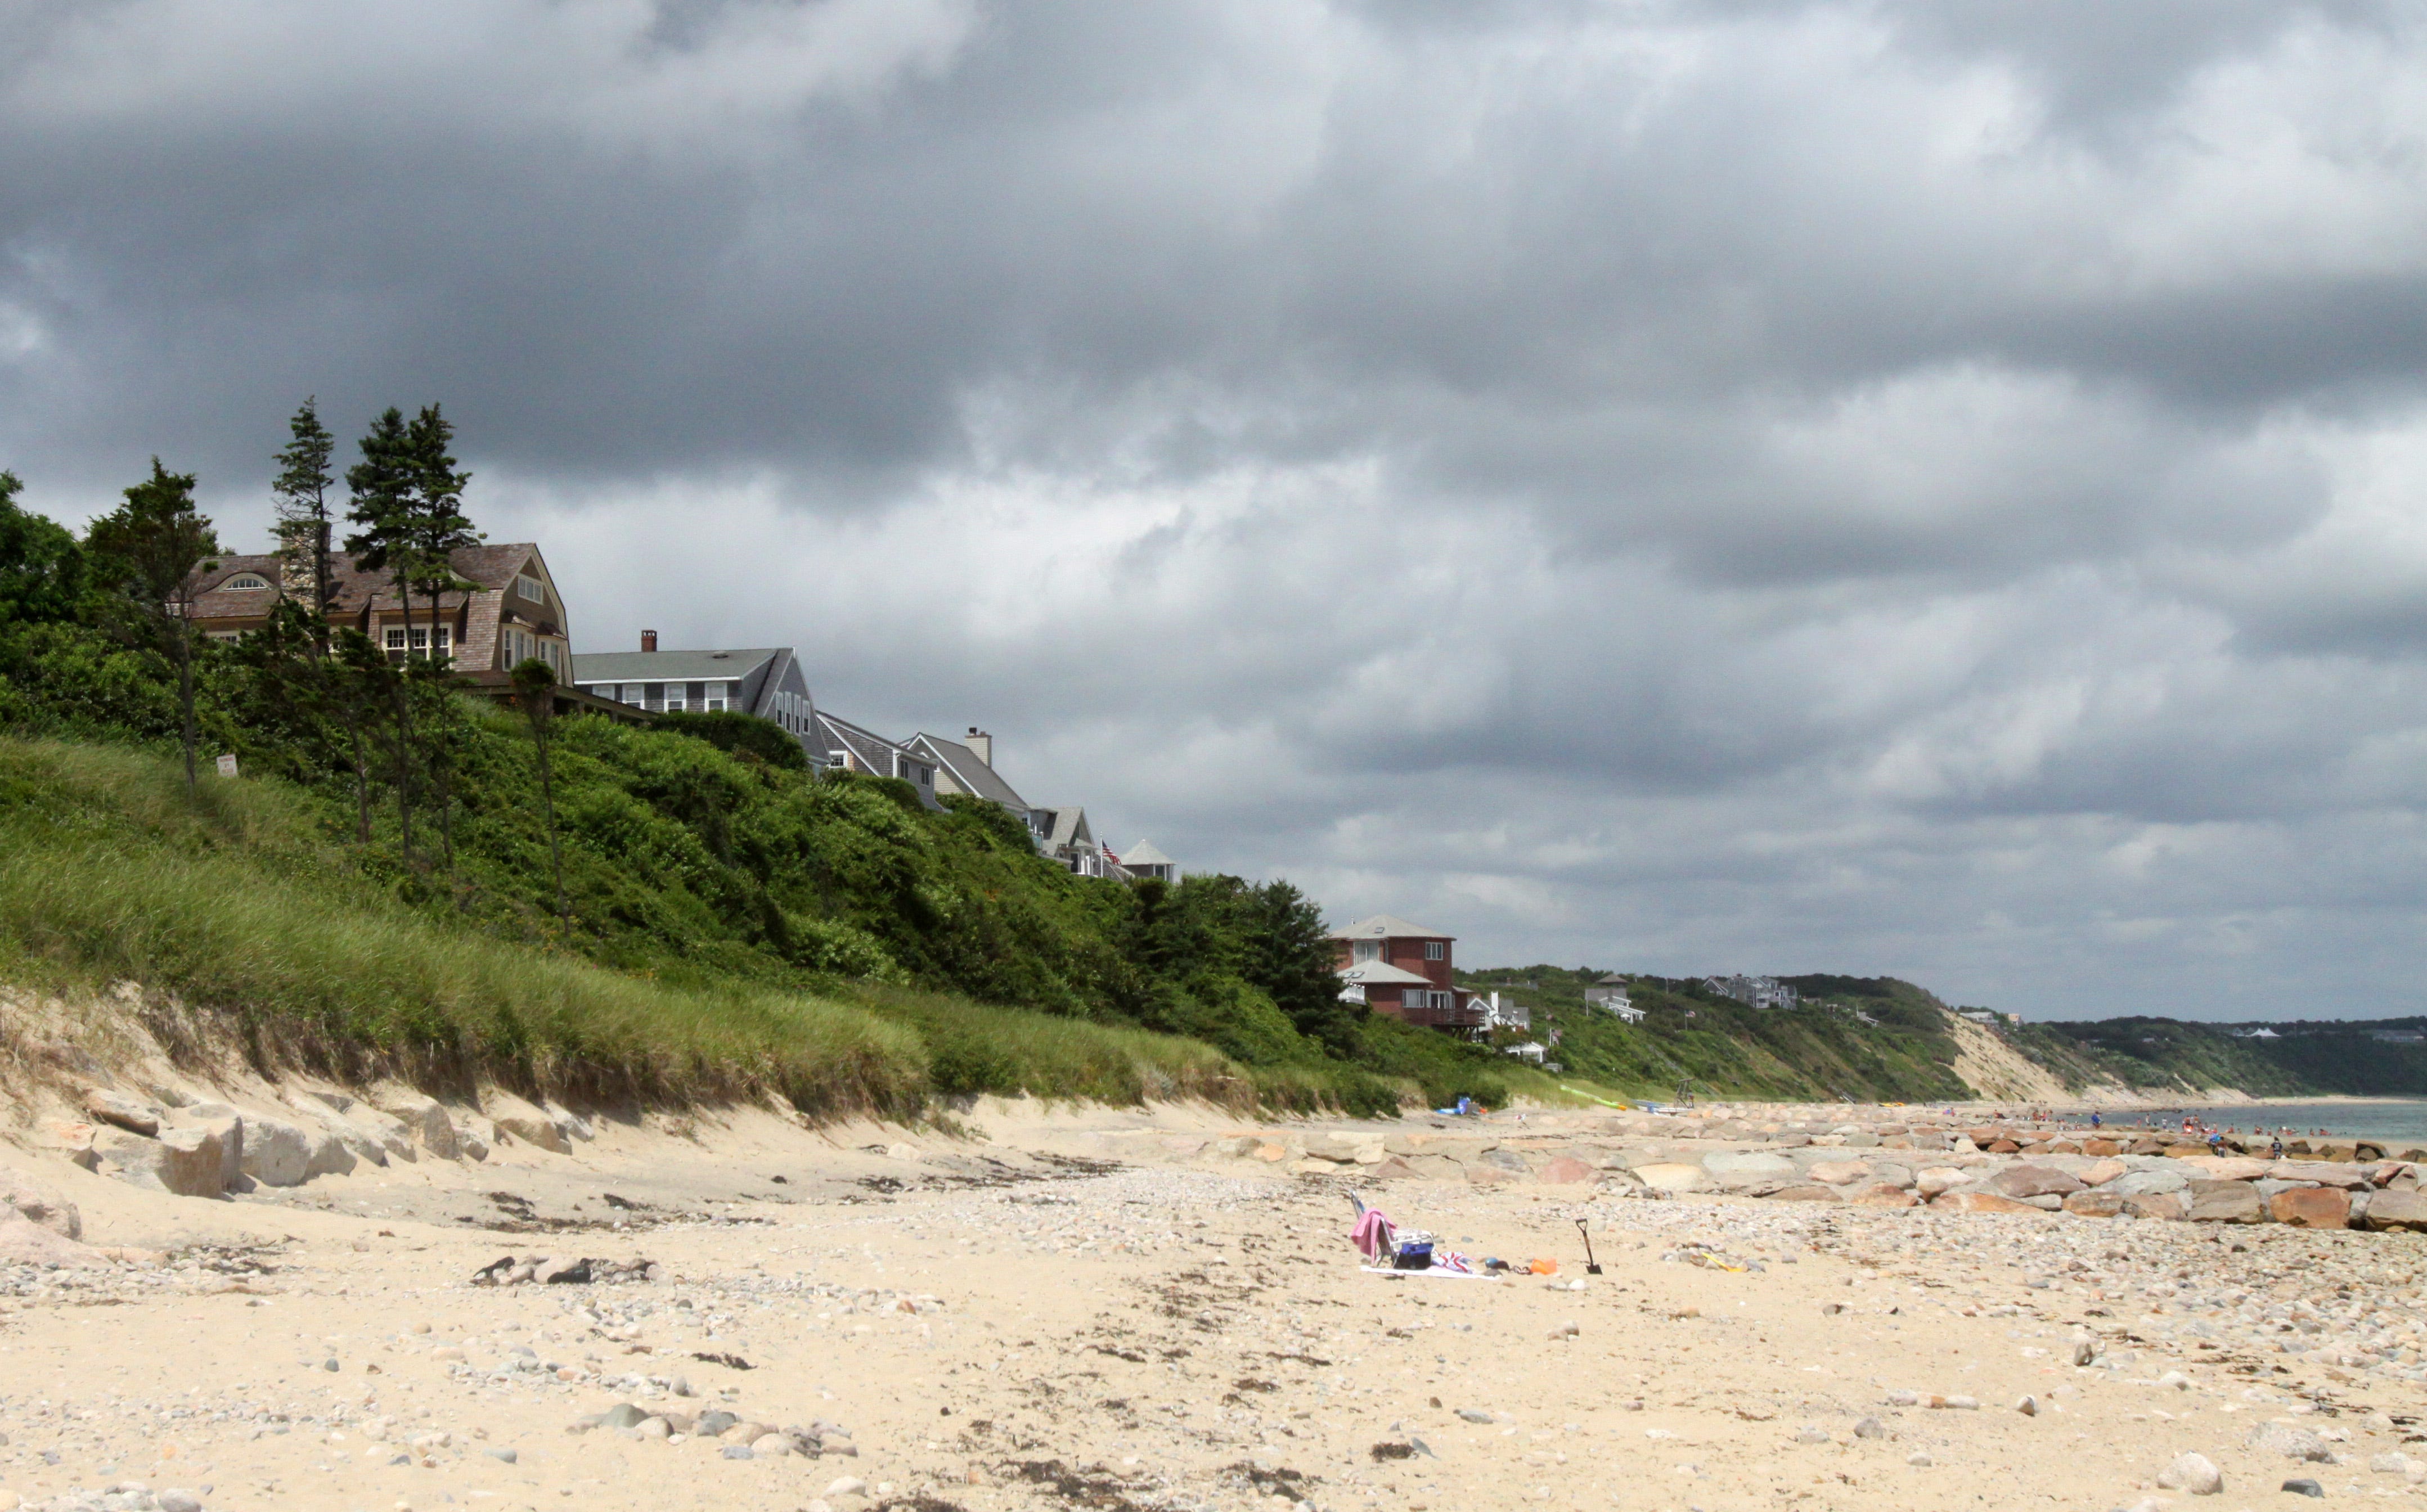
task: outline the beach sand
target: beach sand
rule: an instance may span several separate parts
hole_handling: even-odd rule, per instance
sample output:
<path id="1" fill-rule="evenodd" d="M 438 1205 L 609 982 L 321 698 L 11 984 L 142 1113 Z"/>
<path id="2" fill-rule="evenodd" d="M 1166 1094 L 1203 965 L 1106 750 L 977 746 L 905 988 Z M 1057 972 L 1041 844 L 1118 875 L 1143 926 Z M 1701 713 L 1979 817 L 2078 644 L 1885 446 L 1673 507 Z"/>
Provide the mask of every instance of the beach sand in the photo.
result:
<path id="1" fill-rule="evenodd" d="M 119 1504 L 251 1508 L 1214 1507 L 1407 1508 L 2133 1507 L 2179 1455 L 2201 1454 L 2223 1472 L 2223 1508 L 2275 1501 L 2287 1477 L 2315 1476 L 2330 1494 L 2420 1494 L 2401 1462 L 2424 1390 L 2413 1381 L 2345 1370 L 2295 1322 L 2300 1352 L 2260 1351 L 2242 1324 L 2296 1302 L 2323 1317 L 2325 1341 L 2418 1332 L 2420 1236 L 1897 1210 L 1702 1195 L 1621 1199 L 1588 1182 L 1376 1180 L 1354 1163 L 1304 1172 L 1224 1153 L 1280 1136 L 1215 1109 L 1065 1110 L 990 1102 L 947 1131 L 863 1126 L 810 1130 L 755 1110 L 680 1121 L 603 1119 L 564 1156 L 513 1144 L 480 1162 L 428 1158 L 217 1201 L 140 1191 L 30 1148 L 0 1156 L 79 1207 L 85 1243 L 163 1256 L 77 1269 L 0 1268 L 0 1506 L 108 1505 L 90 1492 L 139 1481 Z M 1556 1261 L 1556 1275 L 1488 1280 L 1366 1274 L 1348 1243 L 1352 1188 L 1467 1256 Z M 505 1255 L 656 1261 L 658 1278 L 617 1284 L 474 1286 L 474 1272 Z M 696 1432 L 709 1409 L 758 1425 L 757 1450 Z M 1604 1271 L 1585 1275 L 1581 1217 Z M 631 1428 L 589 1421 L 627 1403 Z"/>

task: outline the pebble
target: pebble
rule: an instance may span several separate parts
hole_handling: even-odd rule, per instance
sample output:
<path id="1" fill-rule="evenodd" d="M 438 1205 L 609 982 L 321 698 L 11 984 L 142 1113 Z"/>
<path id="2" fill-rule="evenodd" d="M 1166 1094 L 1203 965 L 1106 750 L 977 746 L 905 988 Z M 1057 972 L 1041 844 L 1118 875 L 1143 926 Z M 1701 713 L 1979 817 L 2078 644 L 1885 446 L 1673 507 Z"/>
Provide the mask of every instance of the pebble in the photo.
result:
<path id="1" fill-rule="evenodd" d="M 1797 1432 L 1796 1442 L 1807 1444 L 1824 1444 L 1831 1441 L 1830 1434 L 1816 1424 L 1807 1424 Z"/>
<path id="2" fill-rule="evenodd" d="M 2285 1480 L 2279 1488 L 2284 1492 L 2322 1499 L 2325 1494 L 2322 1486 L 2316 1479 L 2304 1477 Z"/>
<path id="3" fill-rule="evenodd" d="M 1887 1435 L 1887 1429 L 1881 1419 L 1874 1415 L 1863 1417 L 1856 1424 L 1852 1432 L 1857 1438 L 1871 1439 L 1884 1439 Z"/>
<path id="4" fill-rule="evenodd" d="M 829 1484 L 821 1494 L 828 1498 L 849 1495 L 865 1494 L 867 1484 L 864 1479 L 855 1476 L 844 1476 L 836 1479 Z"/>

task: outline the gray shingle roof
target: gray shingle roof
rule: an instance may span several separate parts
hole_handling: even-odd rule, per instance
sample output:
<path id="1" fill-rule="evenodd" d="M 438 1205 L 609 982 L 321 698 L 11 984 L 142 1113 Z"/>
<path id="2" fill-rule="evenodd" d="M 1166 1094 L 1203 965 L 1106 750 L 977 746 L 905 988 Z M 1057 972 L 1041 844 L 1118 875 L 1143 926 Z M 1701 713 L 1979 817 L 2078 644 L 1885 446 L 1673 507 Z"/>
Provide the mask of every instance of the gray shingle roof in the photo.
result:
<path id="1" fill-rule="evenodd" d="M 1157 865 L 1173 865 L 1172 858 L 1161 852 L 1148 841 L 1143 838 L 1133 846 L 1119 853 L 1123 867 L 1138 867 Z"/>
<path id="2" fill-rule="evenodd" d="M 573 681 L 578 685 L 595 683 L 711 680 L 715 679 L 741 680 L 778 653 L 778 647 L 724 650 L 687 650 L 578 654 L 573 658 Z"/>
<path id="3" fill-rule="evenodd" d="M 1030 807 L 1018 792 L 968 745 L 921 733 L 914 736 L 908 745 L 915 751 L 921 751 L 965 790 L 1005 806 L 1025 818 Z"/>
<path id="4" fill-rule="evenodd" d="M 1429 987 L 1434 985 L 1430 979 L 1416 973 L 1377 961 L 1355 963 L 1339 970 L 1337 974 L 1346 982 L 1366 985 L 1390 984 L 1414 984 Z"/>

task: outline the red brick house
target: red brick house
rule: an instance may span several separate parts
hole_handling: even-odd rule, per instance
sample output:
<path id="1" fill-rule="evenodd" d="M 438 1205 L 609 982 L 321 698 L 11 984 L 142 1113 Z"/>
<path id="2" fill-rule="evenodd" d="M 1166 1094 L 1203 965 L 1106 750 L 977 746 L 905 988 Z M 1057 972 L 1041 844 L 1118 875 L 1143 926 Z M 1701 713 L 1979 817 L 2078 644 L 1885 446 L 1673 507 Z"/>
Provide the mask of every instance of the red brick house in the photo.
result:
<path id="1" fill-rule="evenodd" d="M 1362 1002 L 1373 1011 L 1416 1025 L 1457 1031 L 1482 1031 L 1488 1015 L 1471 992 L 1454 985 L 1452 975 L 1454 937 L 1385 914 L 1357 921 L 1331 934 L 1344 1000 Z"/>

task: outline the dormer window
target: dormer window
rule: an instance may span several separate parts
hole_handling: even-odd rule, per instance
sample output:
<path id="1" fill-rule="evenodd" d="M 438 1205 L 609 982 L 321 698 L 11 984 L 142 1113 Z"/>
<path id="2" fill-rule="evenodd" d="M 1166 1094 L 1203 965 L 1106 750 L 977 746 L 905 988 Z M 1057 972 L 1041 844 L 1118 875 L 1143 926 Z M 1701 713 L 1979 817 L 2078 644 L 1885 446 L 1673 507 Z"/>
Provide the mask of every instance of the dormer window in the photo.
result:
<path id="1" fill-rule="evenodd" d="M 539 579 L 528 574 L 517 574 L 514 578 L 514 587 L 518 596 L 535 604 L 546 604 L 545 587 Z"/>
<path id="2" fill-rule="evenodd" d="M 220 585 L 222 589 L 231 591 L 266 590 L 272 585 L 257 574 L 244 573 L 232 577 Z"/>

